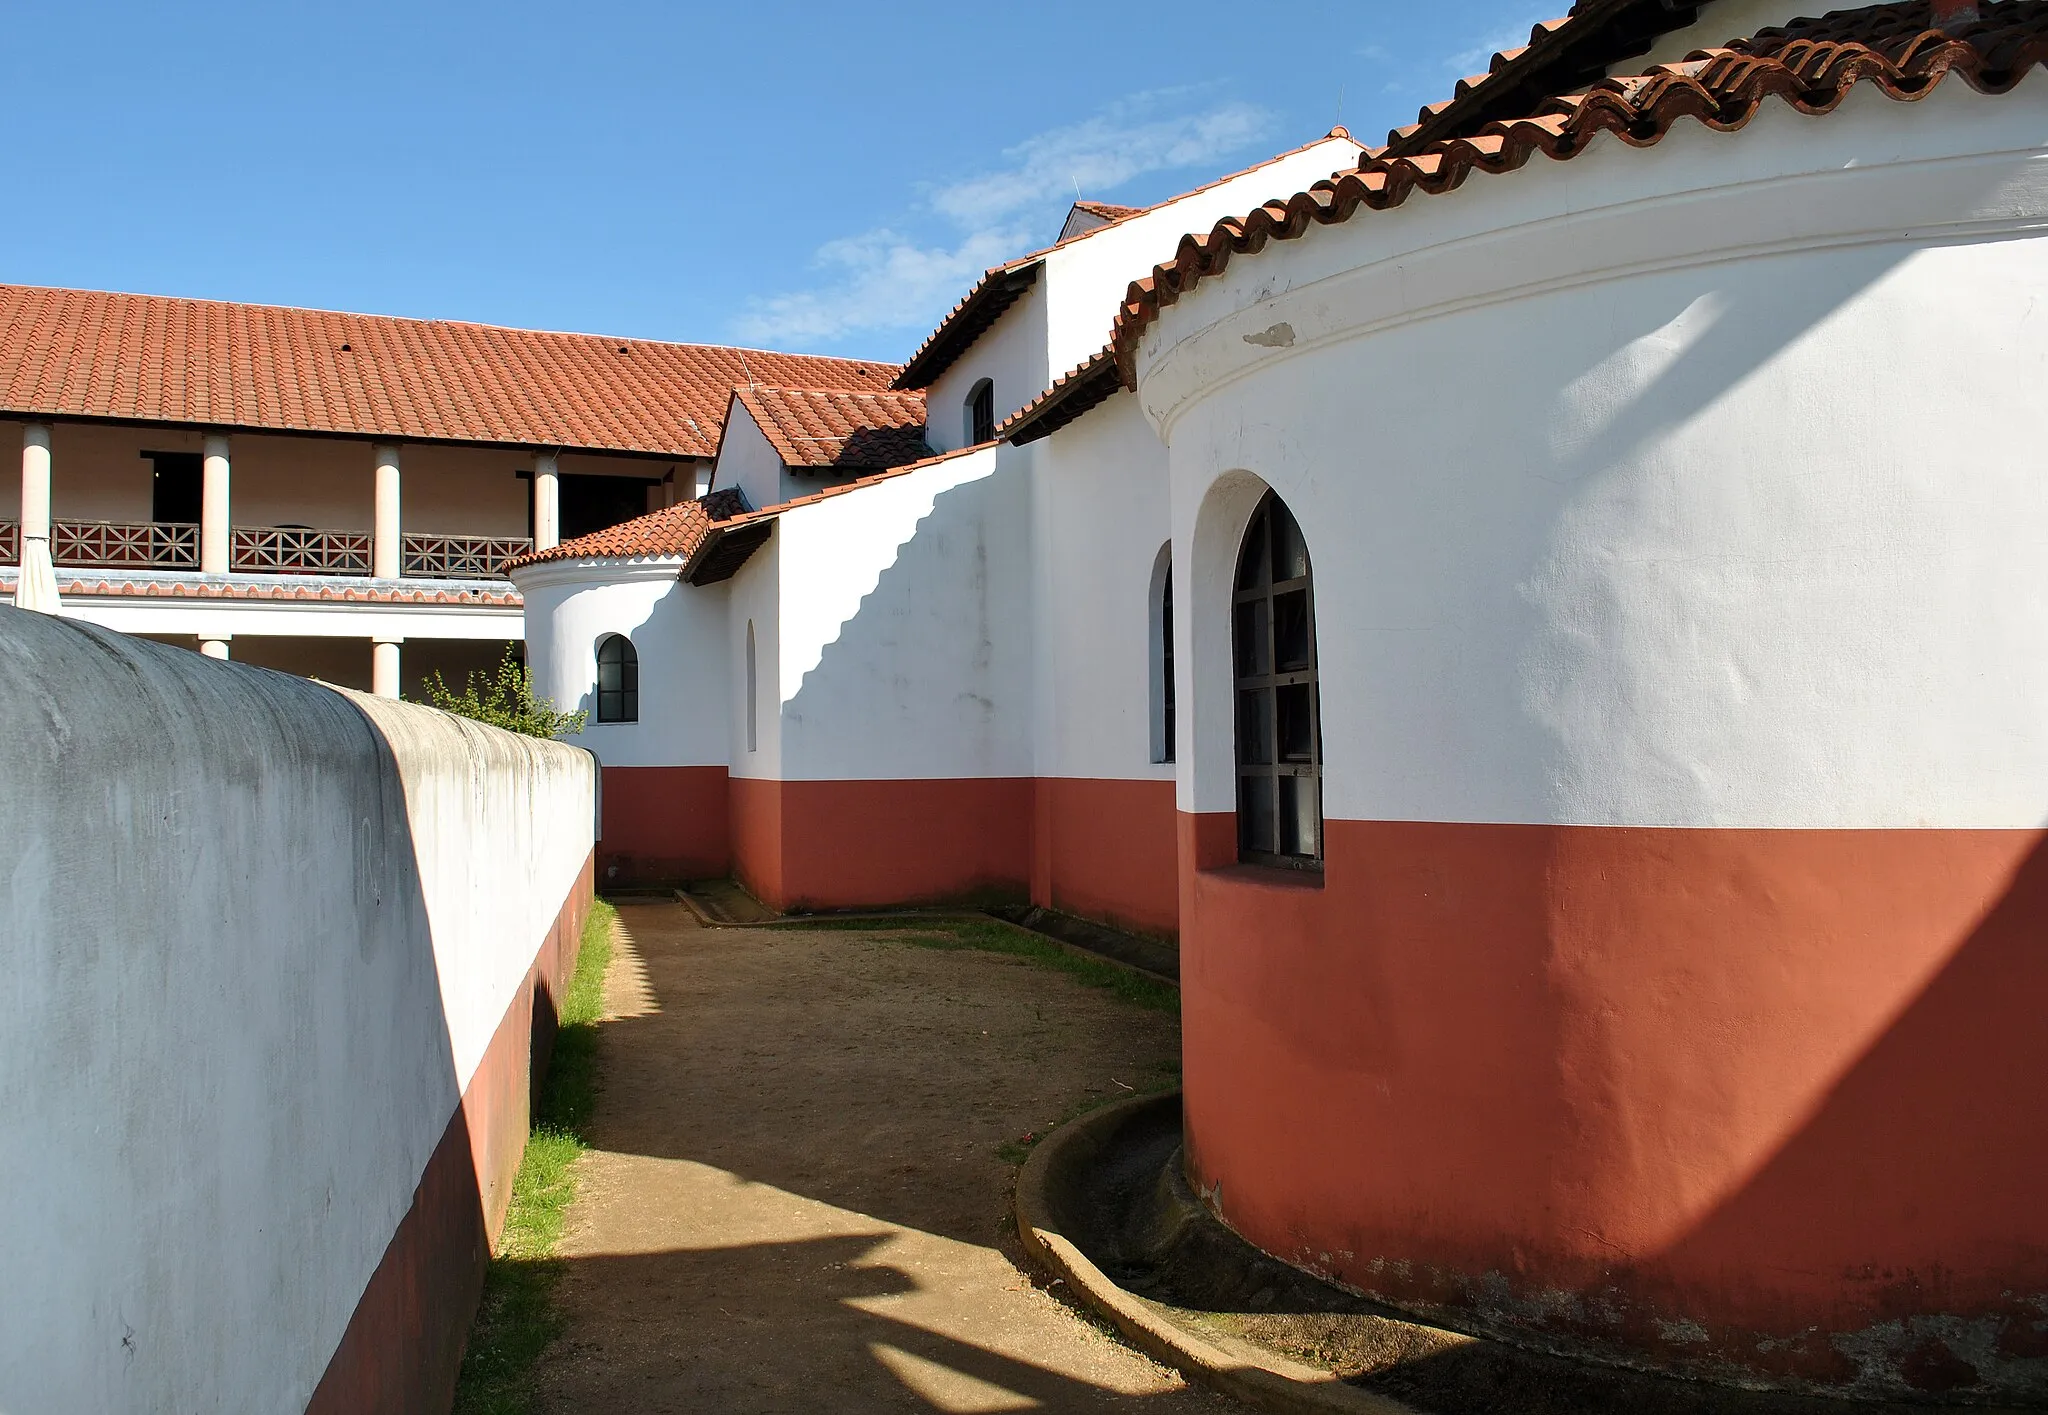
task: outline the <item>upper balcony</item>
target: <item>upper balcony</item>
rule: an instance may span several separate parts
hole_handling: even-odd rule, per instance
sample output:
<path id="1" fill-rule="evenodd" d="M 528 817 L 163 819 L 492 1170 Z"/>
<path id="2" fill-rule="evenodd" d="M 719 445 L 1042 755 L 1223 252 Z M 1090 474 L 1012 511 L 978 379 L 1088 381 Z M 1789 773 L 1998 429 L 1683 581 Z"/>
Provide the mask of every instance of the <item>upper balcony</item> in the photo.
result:
<path id="1" fill-rule="evenodd" d="M 50 551 L 56 567 L 84 569 L 201 571 L 201 527 L 199 523 L 83 521 L 55 520 L 50 526 Z M 373 572 L 373 533 L 290 526 L 262 527 L 230 527 L 228 573 L 370 576 Z M 504 564 L 534 546 L 528 537 L 416 533 L 401 533 L 400 575 L 409 578 L 472 580 L 504 578 Z M 0 564 L 18 564 L 20 551 L 20 520 L 0 520 Z"/>

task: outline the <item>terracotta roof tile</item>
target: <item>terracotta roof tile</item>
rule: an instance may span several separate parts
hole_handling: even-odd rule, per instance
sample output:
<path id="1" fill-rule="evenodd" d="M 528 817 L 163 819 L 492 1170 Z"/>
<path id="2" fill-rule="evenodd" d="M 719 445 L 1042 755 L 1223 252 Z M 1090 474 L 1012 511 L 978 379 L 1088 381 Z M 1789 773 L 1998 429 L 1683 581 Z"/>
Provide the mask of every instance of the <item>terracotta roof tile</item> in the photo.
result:
<path id="1" fill-rule="evenodd" d="M 507 571 L 535 564 L 572 559 L 619 559 L 687 557 L 716 524 L 743 514 L 750 509 L 743 494 L 736 488 L 723 488 L 698 499 L 680 503 L 546 549 L 521 555 L 507 562 Z"/>
<path id="2" fill-rule="evenodd" d="M 923 393 L 857 391 L 757 386 L 736 388 L 733 399 L 745 407 L 786 466 L 796 470 L 841 472 L 889 469 L 932 456 L 925 439 L 926 410 Z"/>
<path id="3" fill-rule="evenodd" d="M 400 440 L 469 442 L 697 457 L 714 456 L 731 388 L 757 379 L 819 388 L 884 389 L 899 370 L 882 363 L 578 334 L 150 296 L 0 285 L 0 415 L 138 420 L 214 428 L 320 432 Z"/>
<path id="4" fill-rule="evenodd" d="M 1052 434 L 1122 389 L 1112 346 L 1107 346 L 1054 382 L 1050 388 L 1001 423 L 996 430 L 996 438 L 1020 446 Z"/>
<path id="5" fill-rule="evenodd" d="M 1581 92 L 1554 96 L 1539 111 L 1396 156 L 1391 150 L 1367 154 L 1357 170 L 1342 172 L 1302 194 L 1217 223 L 1207 235 L 1185 237 L 1174 258 L 1131 285 L 1115 322 L 1112 345 L 1123 382 L 1133 387 L 1136 342 L 1161 310 L 1237 256 L 1256 254 L 1272 241 L 1297 239 L 1313 226 L 1345 222 L 1361 211 L 1397 207 L 1414 194 L 1440 195 L 1458 189 L 1472 173 L 1497 174 L 1519 170 L 1535 154 L 1566 161 L 1606 132 L 1634 147 L 1654 147 L 1680 120 L 1695 120 L 1717 131 L 1736 132 L 1773 98 L 1809 115 L 1831 113 L 1858 83 L 1870 82 L 1889 98 L 1907 102 L 1924 96 L 1951 73 L 1982 94 L 2005 93 L 2048 60 L 2048 1 L 2012 0 L 1984 4 L 1981 19 L 1954 36 L 1929 27 L 1927 0 L 1831 13 L 1689 55 L 1686 62 L 1655 66 L 1643 75 L 1602 79 Z"/>
<path id="6" fill-rule="evenodd" d="M 1143 212 L 1149 208 L 1119 205 L 1086 200 L 1077 200 L 1073 205 L 1078 209 L 1111 221 L 1119 220 Z"/>

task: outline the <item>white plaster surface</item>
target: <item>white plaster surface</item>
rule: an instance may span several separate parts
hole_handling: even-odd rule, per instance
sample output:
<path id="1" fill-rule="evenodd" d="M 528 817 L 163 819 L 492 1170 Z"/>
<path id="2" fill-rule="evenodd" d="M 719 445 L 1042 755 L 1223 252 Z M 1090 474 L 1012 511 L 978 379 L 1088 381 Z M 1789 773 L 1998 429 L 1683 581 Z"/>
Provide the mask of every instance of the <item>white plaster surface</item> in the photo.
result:
<path id="1" fill-rule="evenodd" d="M 0 609 L 0 770 L 12 815 L 0 887 L 0 930 L 10 954 L 0 978 L 0 1070 L 10 1097 L 0 1113 L 0 1255 L 0 1411 L 281 1411 L 303 1409 L 460 1098 L 591 848 L 594 771 L 586 753 L 39 615 Z"/>
<path id="2" fill-rule="evenodd" d="M 1732 138 L 1686 124 L 1649 152 L 1609 142 L 1566 164 L 1543 164 L 1270 246 L 1171 306 L 1141 346 L 1140 399 L 1171 445 L 1176 546 L 1195 572 L 1182 641 L 1181 710 L 1196 717 L 1195 770 L 1182 776 L 1182 809 L 1230 809 L 1226 576 L 1260 479 L 1279 490 L 1302 523 L 1315 561 L 1329 814 L 1337 818 L 1750 827 L 2036 827 L 2048 820 L 2048 477 L 2031 417 L 2048 373 L 2048 89 L 1985 98 L 1953 81 L 1916 105 L 1861 91 L 1826 119 L 1771 106 Z"/>
<path id="3" fill-rule="evenodd" d="M 630 562 L 551 562 L 517 571 L 529 625 L 528 658 L 537 690 L 562 710 L 588 709 L 590 722 L 574 740 L 610 766 L 724 766 L 728 758 L 726 596 L 723 587 L 694 588 L 677 580 L 681 561 L 672 558 Z M 622 634 L 634 645 L 639 665 L 639 721 L 601 725 L 595 717 L 597 643 L 610 634 Z"/>

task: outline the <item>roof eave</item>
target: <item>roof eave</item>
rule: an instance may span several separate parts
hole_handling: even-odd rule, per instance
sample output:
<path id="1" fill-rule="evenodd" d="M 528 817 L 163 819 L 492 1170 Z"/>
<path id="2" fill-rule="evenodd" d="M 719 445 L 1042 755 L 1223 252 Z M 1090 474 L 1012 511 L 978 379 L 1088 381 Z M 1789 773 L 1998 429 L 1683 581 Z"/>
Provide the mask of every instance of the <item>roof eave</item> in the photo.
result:
<path id="1" fill-rule="evenodd" d="M 1045 263 L 1042 255 L 993 271 L 984 277 L 941 324 L 891 382 L 890 388 L 905 391 L 928 388 L 1014 303 L 1037 281 Z"/>

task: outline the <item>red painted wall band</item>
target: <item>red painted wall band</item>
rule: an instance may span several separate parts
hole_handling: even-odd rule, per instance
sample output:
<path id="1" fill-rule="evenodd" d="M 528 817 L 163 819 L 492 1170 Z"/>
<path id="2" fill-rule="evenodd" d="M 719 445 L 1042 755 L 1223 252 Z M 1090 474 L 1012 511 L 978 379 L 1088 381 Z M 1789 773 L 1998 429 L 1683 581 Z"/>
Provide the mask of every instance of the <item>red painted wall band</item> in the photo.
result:
<path id="1" fill-rule="evenodd" d="M 724 877 L 732 869 L 731 830 L 726 767 L 638 767 L 606 766 L 602 768 L 601 838 L 597 847 L 599 878 L 606 887 Z"/>
<path id="2" fill-rule="evenodd" d="M 1829 1338 L 1933 1313 L 1961 1319 L 2000 1361 L 2048 1352 L 2048 1325 L 2028 1301 L 2048 1290 L 2048 1212 L 2037 1179 L 2048 1166 L 2048 1031 L 2038 1020 L 2048 976 L 2048 838 L 2040 831 L 1679 830 L 1330 821 L 1322 884 L 1227 866 L 1230 815 L 1180 818 L 1188 1156 L 1192 1176 L 1240 1233 L 1270 1251 L 1396 1301 L 1487 1316 L 1699 1370 L 1723 1367 L 1826 1384 L 1873 1377 L 1929 1389 L 1998 1378 L 1906 1326 L 1865 1371 Z M 1598 1296 L 1570 1317 L 1561 1293 Z"/>

